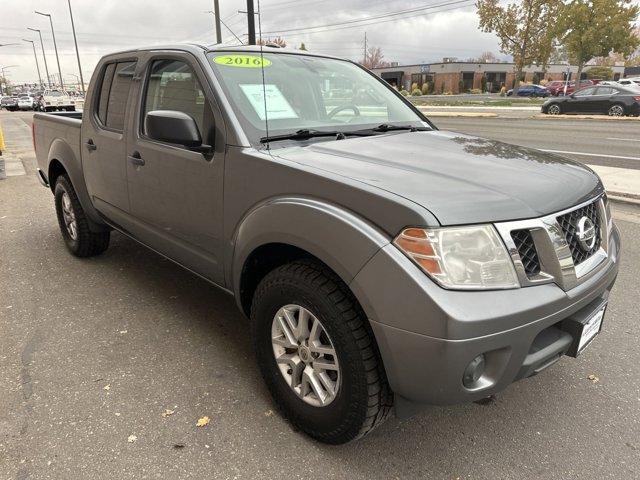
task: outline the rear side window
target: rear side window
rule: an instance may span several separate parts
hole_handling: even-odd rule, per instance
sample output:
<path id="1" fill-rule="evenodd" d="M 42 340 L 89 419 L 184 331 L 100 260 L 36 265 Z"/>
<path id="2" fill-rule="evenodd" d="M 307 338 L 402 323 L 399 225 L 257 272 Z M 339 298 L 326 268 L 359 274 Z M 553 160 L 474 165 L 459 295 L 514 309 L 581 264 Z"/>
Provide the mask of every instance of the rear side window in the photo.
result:
<path id="1" fill-rule="evenodd" d="M 120 62 L 107 65 L 101 86 L 97 115 L 100 123 L 109 128 L 122 131 L 124 128 L 124 124 L 127 101 L 131 85 L 135 70 L 136 62 Z"/>

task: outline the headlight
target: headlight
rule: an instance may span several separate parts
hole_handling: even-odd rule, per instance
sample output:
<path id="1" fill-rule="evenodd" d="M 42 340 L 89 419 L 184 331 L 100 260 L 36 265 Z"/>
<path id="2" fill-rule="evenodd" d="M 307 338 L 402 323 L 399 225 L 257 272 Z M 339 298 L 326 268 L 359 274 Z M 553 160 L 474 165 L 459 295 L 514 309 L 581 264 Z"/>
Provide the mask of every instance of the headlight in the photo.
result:
<path id="1" fill-rule="evenodd" d="M 434 228 L 425 229 L 415 228 L 404 229 L 393 243 L 433 279 L 443 287 L 453 289 L 501 289 L 518 288 L 519 284 L 513 264 L 505 246 L 492 225 L 481 225 L 477 226 Z"/>

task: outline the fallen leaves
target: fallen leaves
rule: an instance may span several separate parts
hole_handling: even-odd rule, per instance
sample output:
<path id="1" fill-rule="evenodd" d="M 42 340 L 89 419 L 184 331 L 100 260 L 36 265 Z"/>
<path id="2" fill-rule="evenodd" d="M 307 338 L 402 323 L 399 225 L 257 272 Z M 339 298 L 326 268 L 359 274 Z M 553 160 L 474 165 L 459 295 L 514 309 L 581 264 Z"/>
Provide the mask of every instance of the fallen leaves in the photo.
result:
<path id="1" fill-rule="evenodd" d="M 264 412 L 264 415 L 268 417 L 273 416 L 274 413 L 273 410 L 268 410 Z"/>
<path id="2" fill-rule="evenodd" d="M 127 438 L 127 442 L 129 443 L 133 443 L 137 441 L 137 436 L 132 434 Z"/>
<path id="3" fill-rule="evenodd" d="M 110 390 L 110 385 L 108 384 L 104 386 L 103 389 L 103 390 L 108 391 Z"/>
<path id="4" fill-rule="evenodd" d="M 174 414 L 175 412 L 175 410 L 165 409 L 161 414 L 162 417 L 165 418 Z"/>
<path id="5" fill-rule="evenodd" d="M 587 379 L 591 381 L 591 382 L 595 384 L 599 382 L 600 378 L 593 374 L 589 374 L 591 375 L 588 375 Z"/>
<path id="6" fill-rule="evenodd" d="M 210 422 L 210 418 L 207 416 L 206 416 L 199 418 L 196 424 L 197 427 L 203 427 L 209 424 Z"/>

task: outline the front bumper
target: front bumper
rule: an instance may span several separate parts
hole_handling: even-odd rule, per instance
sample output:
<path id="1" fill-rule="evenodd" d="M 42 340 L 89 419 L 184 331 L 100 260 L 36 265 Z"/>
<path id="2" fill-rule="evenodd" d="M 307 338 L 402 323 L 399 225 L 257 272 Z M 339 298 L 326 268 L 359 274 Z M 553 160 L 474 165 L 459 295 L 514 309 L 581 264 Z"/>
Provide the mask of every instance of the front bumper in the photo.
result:
<path id="1" fill-rule="evenodd" d="M 558 360 L 569 348 L 573 341 L 562 329 L 562 322 L 571 318 L 581 319 L 598 310 L 606 302 L 617 275 L 620 244 L 619 232 L 614 225 L 610 240 L 609 255 L 604 266 L 586 281 L 566 292 L 555 284 L 546 284 L 510 290 L 466 292 L 441 289 L 391 244 L 380 250 L 353 280 L 351 287 L 367 314 L 381 354 L 390 385 L 396 396 L 396 408 L 400 417 L 410 410 L 413 404 L 452 404 L 477 400 L 500 391 L 516 380 L 535 374 Z M 487 378 L 480 387 L 471 389 L 464 387 L 462 380 L 465 369 L 474 358 L 485 353 Z"/>

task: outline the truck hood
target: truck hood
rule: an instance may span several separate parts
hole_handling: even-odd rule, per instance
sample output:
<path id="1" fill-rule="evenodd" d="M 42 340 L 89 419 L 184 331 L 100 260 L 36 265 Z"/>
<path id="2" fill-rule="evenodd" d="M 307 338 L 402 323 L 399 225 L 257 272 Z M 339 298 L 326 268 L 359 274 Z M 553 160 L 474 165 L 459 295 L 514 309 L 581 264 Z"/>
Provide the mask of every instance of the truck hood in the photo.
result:
<path id="1" fill-rule="evenodd" d="M 492 140 L 443 131 L 393 133 L 372 137 L 316 143 L 303 147 L 286 148 L 271 152 L 284 159 L 346 177 L 403 197 L 429 210 L 442 225 L 496 222 L 538 217 L 563 210 L 594 197 L 604 191 L 598 176 L 586 166 L 559 156 Z"/>

